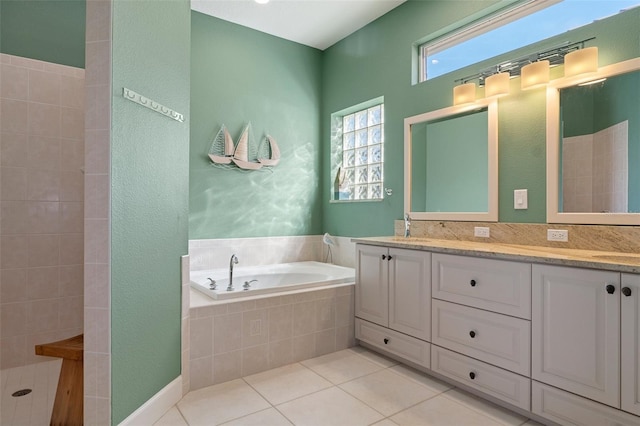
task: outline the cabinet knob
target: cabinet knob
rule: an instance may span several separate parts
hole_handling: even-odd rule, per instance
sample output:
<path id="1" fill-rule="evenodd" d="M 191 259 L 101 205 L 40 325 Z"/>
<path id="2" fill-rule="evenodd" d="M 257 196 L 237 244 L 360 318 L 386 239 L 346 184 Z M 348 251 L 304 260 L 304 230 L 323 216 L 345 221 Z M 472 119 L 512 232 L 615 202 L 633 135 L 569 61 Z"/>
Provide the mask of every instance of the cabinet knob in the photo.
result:
<path id="1" fill-rule="evenodd" d="M 388 257 L 388 260 L 391 260 L 392 258 L 392 257 L 390 254 Z"/>
<path id="2" fill-rule="evenodd" d="M 475 287 L 476 285 L 476 280 L 472 279 L 470 282 L 471 287 Z"/>
<path id="3" fill-rule="evenodd" d="M 386 259 L 386 255 L 383 254 L 382 257 L 383 261 L 384 260 Z"/>
<path id="4" fill-rule="evenodd" d="M 615 286 L 610 284 L 609 283 L 606 287 L 606 290 L 608 294 L 614 294 L 615 292 Z"/>
<path id="5" fill-rule="evenodd" d="M 632 292 L 632 290 L 628 287 L 623 287 L 621 290 L 622 294 L 627 297 L 631 296 Z"/>
<path id="6" fill-rule="evenodd" d="M 470 372 L 469 375 L 470 379 L 473 380 L 475 379 L 476 375 L 476 373 L 472 372 Z"/>
<path id="7" fill-rule="evenodd" d="M 389 340 L 388 338 L 384 338 L 383 340 L 385 344 L 388 344 Z"/>
<path id="8" fill-rule="evenodd" d="M 472 330 L 472 331 L 469 332 L 469 334 L 471 338 L 475 338 L 476 334 L 476 332 Z"/>

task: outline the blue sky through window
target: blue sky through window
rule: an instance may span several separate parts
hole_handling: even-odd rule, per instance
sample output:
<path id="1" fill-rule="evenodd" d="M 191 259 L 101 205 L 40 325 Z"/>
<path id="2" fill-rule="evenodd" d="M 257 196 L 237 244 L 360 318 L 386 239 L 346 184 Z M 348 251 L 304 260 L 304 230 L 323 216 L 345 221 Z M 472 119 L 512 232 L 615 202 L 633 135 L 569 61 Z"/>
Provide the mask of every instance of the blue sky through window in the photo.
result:
<path id="1" fill-rule="evenodd" d="M 427 80 L 484 60 L 545 39 L 588 24 L 596 20 L 616 14 L 623 10 L 640 5 L 640 0 L 565 0 L 537 12 L 475 37 L 425 58 L 426 64 Z M 580 40 L 567 40 L 573 42 Z"/>

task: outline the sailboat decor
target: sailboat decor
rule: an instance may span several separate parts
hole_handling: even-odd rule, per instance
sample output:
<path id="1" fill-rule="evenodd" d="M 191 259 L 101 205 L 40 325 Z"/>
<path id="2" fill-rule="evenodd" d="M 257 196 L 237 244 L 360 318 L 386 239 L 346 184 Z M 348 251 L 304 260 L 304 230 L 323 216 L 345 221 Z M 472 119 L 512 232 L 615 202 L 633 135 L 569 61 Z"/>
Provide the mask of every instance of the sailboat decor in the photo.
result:
<path id="1" fill-rule="evenodd" d="M 260 146 L 260 151 L 258 155 L 258 161 L 265 166 L 275 166 L 279 163 L 281 154 L 280 155 L 280 150 L 274 138 L 270 135 L 266 135 L 265 141 Z"/>
<path id="2" fill-rule="evenodd" d="M 258 148 L 256 147 L 251 136 L 251 124 L 249 123 L 244 128 L 235 146 L 233 140 L 226 127 L 222 125 L 212 142 L 208 155 L 213 165 L 224 168 L 233 168 L 234 165 L 241 169 L 248 170 L 259 170 L 265 166 L 269 168 L 277 165 L 280 160 L 280 150 L 274 138 L 268 134 Z"/>
<path id="3" fill-rule="evenodd" d="M 212 162 L 216 164 L 230 164 L 235 150 L 232 138 L 226 128 L 223 124 L 214 139 L 208 154 Z"/>

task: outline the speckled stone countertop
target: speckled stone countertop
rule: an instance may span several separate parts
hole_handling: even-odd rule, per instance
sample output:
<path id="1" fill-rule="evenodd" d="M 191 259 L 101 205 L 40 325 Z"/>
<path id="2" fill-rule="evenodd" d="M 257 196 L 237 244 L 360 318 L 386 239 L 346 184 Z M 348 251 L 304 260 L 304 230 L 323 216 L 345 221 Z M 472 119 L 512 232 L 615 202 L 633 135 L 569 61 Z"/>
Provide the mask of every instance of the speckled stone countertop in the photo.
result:
<path id="1" fill-rule="evenodd" d="M 395 248 L 414 249 L 442 253 L 473 256 L 478 257 L 567 266 L 606 270 L 633 273 L 640 273 L 640 254 L 586 250 L 494 243 L 484 243 L 471 241 L 449 240 L 408 237 L 395 237 L 380 237 L 354 238 L 351 242 L 366 244 L 377 245 Z"/>

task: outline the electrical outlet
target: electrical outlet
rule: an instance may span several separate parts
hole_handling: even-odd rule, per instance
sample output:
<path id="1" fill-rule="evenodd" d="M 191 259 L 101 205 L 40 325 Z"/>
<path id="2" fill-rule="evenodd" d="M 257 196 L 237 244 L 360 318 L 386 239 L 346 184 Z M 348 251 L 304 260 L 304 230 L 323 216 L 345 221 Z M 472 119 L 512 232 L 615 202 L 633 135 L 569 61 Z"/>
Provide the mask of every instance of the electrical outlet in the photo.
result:
<path id="1" fill-rule="evenodd" d="M 547 232 L 547 240 L 549 241 L 553 241 L 568 242 L 568 231 L 564 230 L 548 229 Z"/>
<path id="2" fill-rule="evenodd" d="M 253 336 L 260 335 L 261 333 L 262 323 L 261 325 L 261 320 L 257 319 L 258 320 L 251 320 L 250 323 L 250 335 Z"/>
<path id="3" fill-rule="evenodd" d="M 490 228 L 488 227 L 474 227 L 474 235 L 475 237 L 488 238 L 490 237 Z"/>

